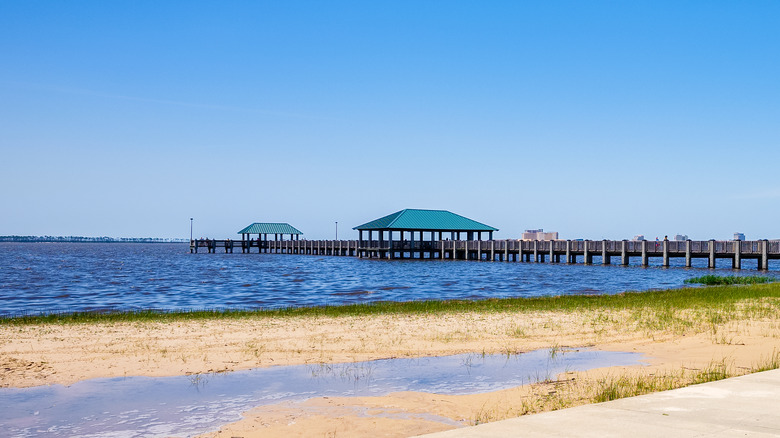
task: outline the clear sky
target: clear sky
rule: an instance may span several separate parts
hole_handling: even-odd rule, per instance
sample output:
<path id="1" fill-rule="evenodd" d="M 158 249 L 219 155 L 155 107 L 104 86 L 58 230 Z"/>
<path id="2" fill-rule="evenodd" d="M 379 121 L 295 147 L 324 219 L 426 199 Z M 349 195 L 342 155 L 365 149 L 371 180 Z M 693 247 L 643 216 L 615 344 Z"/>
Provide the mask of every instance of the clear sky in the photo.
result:
<path id="1" fill-rule="evenodd" d="M 352 227 L 404 208 L 446 209 L 499 228 L 496 238 L 514 238 L 530 227 L 559 231 L 562 238 L 616 239 L 687 234 L 693 239 L 728 239 L 738 230 L 749 239 L 780 238 L 780 4 L 776 1 L 266 1 L 73 1 L 5 1 L 0 4 L 0 234 L 148 237 L 189 237 L 190 217 L 194 218 L 195 237 L 227 238 L 251 222 L 289 222 L 311 238 L 334 238 L 336 220 L 341 238 L 357 238 Z"/>

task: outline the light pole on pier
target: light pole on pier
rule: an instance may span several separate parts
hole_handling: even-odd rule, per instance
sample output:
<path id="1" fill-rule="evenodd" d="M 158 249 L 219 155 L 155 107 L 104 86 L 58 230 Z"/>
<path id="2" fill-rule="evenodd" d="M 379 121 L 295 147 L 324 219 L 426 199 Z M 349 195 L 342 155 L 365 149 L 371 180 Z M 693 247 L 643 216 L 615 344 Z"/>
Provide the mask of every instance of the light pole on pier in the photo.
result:
<path id="1" fill-rule="evenodd" d="M 190 237 L 190 241 L 192 241 L 193 237 L 193 219 L 192 217 L 190 218 L 191 224 L 191 230 Z"/>
<path id="2" fill-rule="evenodd" d="M 336 236 L 335 240 L 338 240 L 338 221 L 335 221 L 335 224 Z"/>

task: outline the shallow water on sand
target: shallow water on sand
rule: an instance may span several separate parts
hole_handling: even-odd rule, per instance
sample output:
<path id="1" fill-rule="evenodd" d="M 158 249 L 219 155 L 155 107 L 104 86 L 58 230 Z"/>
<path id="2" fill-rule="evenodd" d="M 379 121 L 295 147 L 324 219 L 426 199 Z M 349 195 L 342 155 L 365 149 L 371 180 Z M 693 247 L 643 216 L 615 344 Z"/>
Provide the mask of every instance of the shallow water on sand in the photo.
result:
<path id="1" fill-rule="evenodd" d="M 0 316 L 80 311 L 159 309 L 164 310 L 275 308 L 389 301 L 403 301 L 437 299 L 474 299 L 579 294 L 611 294 L 631 290 L 643 290 L 680 287 L 685 279 L 714 272 L 704 268 L 707 260 L 694 260 L 699 268 L 681 268 L 600 266 L 598 256 L 592 266 L 538 263 L 407 260 L 373 260 L 342 257 L 271 254 L 190 254 L 186 244 L 56 243 L 0 243 Z M 751 270 L 731 271 L 728 260 L 719 260 L 721 274 L 756 274 Z M 745 267 L 755 269 L 755 261 L 745 261 Z"/>
<path id="2" fill-rule="evenodd" d="M 86 380 L 67 387 L 60 385 L 19 389 L 0 389 L 0 429 L 8 436 L 37 436 L 41 435 L 135 437 L 196 435 L 240 419 L 240 413 L 255 407 L 289 400 L 298 401 L 316 397 L 361 396 L 379 396 L 400 391 L 420 391 L 441 394 L 470 394 L 499 390 L 553 378 L 561 372 L 640 363 L 641 354 L 633 353 L 556 349 L 506 355 L 461 354 L 453 356 L 379 360 L 353 363 L 283 366 L 225 373 L 158 378 L 136 377 Z M 436 421 L 457 425 L 453 420 L 436 417 Z"/>

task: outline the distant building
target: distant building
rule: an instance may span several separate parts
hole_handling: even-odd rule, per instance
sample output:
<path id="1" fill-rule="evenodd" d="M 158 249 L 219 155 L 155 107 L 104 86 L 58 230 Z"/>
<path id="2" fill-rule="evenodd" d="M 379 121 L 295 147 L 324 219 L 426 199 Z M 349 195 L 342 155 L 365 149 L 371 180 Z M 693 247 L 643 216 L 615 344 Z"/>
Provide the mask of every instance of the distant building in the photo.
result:
<path id="1" fill-rule="evenodd" d="M 745 236 L 743 233 L 735 232 L 734 235 L 733 240 L 743 241 L 745 240 Z"/>
<path id="2" fill-rule="evenodd" d="M 644 235 L 635 235 L 632 240 L 635 241 L 642 241 L 646 240 Z"/>
<path id="3" fill-rule="evenodd" d="M 689 239 L 687 235 L 685 235 L 677 234 L 674 239 L 676 241 L 686 241 Z"/>
<path id="4" fill-rule="evenodd" d="M 542 229 L 536 229 L 532 230 L 526 230 L 522 235 L 522 240 L 558 240 L 558 232 L 546 232 Z"/>

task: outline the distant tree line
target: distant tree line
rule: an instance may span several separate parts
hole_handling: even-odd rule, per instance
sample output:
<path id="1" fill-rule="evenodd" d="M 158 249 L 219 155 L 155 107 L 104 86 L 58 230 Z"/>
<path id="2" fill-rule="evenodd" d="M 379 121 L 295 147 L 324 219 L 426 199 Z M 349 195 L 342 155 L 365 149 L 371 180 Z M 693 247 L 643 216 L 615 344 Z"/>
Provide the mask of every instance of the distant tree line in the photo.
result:
<path id="1" fill-rule="evenodd" d="M 64 236 L 0 236 L 0 242 L 69 242 L 114 243 L 169 243 L 190 242 L 186 239 L 172 238 L 124 238 L 102 237 L 65 236 Z"/>

